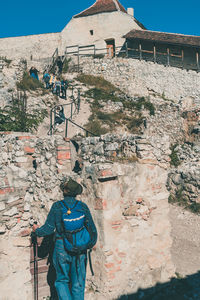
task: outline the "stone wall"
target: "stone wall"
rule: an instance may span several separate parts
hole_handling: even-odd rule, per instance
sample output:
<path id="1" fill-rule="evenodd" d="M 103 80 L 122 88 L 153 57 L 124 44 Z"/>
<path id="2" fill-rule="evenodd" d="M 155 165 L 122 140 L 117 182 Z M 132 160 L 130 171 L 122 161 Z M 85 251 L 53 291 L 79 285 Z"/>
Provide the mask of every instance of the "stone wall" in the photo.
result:
<path id="1" fill-rule="evenodd" d="M 53 202 L 60 199 L 61 195 L 59 188 L 59 184 L 63 176 L 63 172 L 69 174 L 71 169 L 69 142 L 60 137 L 47 138 L 41 139 L 31 135 L 25 135 L 21 133 L 9 134 L 1 134 L 0 139 L 0 213 L 1 219 L 0 232 L 1 236 L 0 249 L 1 281 L 0 287 L 2 300 L 21 299 L 33 299 L 32 292 L 30 266 L 30 225 L 35 219 L 42 225 Z M 12 281 L 12 287 L 9 285 Z"/>
<path id="2" fill-rule="evenodd" d="M 31 135 L 3 133 L 0 138 L 1 164 L 0 208 L 1 220 L 1 249 L 0 262 L 1 266 L 7 266 L 1 276 L 1 282 L 0 286 L 2 295 L 7 295 L 1 300 L 10 299 L 31 299 L 32 288 L 30 282 L 30 243 L 29 239 L 30 225 L 35 219 L 42 225 L 53 202 L 61 199 L 61 194 L 59 186 L 64 176 L 70 176 L 82 183 L 84 189 L 81 199 L 89 205 L 98 229 L 99 236 L 96 250 L 93 253 L 93 264 L 95 275 L 93 279 L 88 269 L 86 299 L 112 299 L 123 294 L 136 291 L 140 287 L 149 287 L 160 281 L 164 282 L 174 275 L 174 267 L 171 260 L 170 250 L 171 244 L 170 232 L 171 228 L 168 218 L 168 193 L 166 189 L 167 171 L 164 169 L 168 163 L 161 153 L 156 154 L 160 161 L 155 157 L 150 160 L 149 155 L 154 147 L 146 140 L 134 135 L 117 136 L 108 134 L 99 138 L 89 138 L 76 140 L 79 146 L 78 158 L 84 161 L 83 168 L 78 174 L 71 171 L 76 157 L 71 143 L 60 136 L 40 138 Z M 9 284 L 11 280 L 18 285 L 18 289 L 10 289 Z"/>
<path id="3" fill-rule="evenodd" d="M 200 170 L 200 144 L 185 144 L 183 145 L 177 145 L 174 151 L 176 151 L 178 160 L 179 160 L 180 164 L 178 167 L 175 167 L 170 170 L 168 178 L 168 188 L 170 192 L 171 196 L 171 202 L 174 198 L 178 200 L 176 201 L 183 205 L 195 203 L 200 204 L 200 186 L 199 182 Z"/>
<path id="4" fill-rule="evenodd" d="M 185 101 L 189 103 L 193 100 L 199 103 L 200 101 L 200 73 L 193 71 L 182 70 L 176 68 L 168 67 L 150 62 L 141 61 L 133 59 L 118 58 L 110 59 L 91 59 L 82 57 L 81 61 L 83 68 L 83 72 L 87 74 L 100 75 L 117 86 L 127 93 L 131 96 L 136 96 L 140 95 L 147 96 L 157 94 L 161 95 L 163 98 L 175 101 L 176 103 Z"/>
<path id="5" fill-rule="evenodd" d="M 24 36 L 15 37 L 3 38 L 0 39 L 0 56 L 5 56 L 9 58 L 38 59 L 44 58 L 52 56 L 56 48 L 61 48 L 61 34 L 59 33 L 47 33 L 49 34 L 44 34 Z"/>

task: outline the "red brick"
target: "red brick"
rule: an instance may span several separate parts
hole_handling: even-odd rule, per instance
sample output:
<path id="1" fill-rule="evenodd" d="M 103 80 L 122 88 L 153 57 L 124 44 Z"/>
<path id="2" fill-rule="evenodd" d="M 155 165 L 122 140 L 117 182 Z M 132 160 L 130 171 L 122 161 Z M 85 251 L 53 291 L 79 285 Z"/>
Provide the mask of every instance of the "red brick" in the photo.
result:
<path id="1" fill-rule="evenodd" d="M 68 146 L 58 146 L 57 149 L 57 151 L 63 151 L 70 150 L 70 147 Z"/>
<path id="2" fill-rule="evenodd" d="M 117 225 L 121 225 L 122 223 L 122 221 L 120 220 L 114 220 L 116 221 L 112 221 L 111 223 L 113 226 Z"/>
<path id="3" fill-rule="evenodd" d="M 19 136 L 15 138 L 18 140 L 27 140 L 33 138 L 29 136 Z"/>
<path id="4" fill-rule="evenodd" d="M 122 221 L 120 220 L 116 221 L 111 222 L 111 224 L 112 228 L 116 230 L 121 228 Z"/>
<path id="5" fill-rule="evenodd" d="M 13 133 L 10 131 L 6 131 L 4 132 L 0 132 L 0 135 L 11 134 Z"/>
<path id="6" fill-rule="evenodd" d="M 106 200 L 105 200 L 101 198 L 96 198 L 95 201 L 95 205 L 94 209 L 97 210 L 103 210 L 107 208 L 107 204 Z"/>
<path id="7" fill-rule="evenodd" d="M 23 231 L 21 231 L 19 235 L 23 237 L 29 236 L 31 232 L 31 229 L 29 228 L 24 229 Z"/>
<path id="8" fill-rule="evenodd" d="M 57 152 L 57 159 L 60 160 L 69 160 L 71 158 L 71 154 L 70 151 L 61 151 Z"/>
<path id="9" fill-rule="evenodd" d="M 67 163 L 63 160 L 57 160 L 57 163 L 60 165 L 65 165 Z"/>
<path id="10" fill-rule="evenodd" d="M 112 177 L 113 175 L 112 171 L 109 169 L 104 170 L 100 171 L 99 176 L 102 177 Z"/>
<path id="11" fill-rule="evenodd" d="M 112 273 L 108 273 L 107 275 L 109 280 L 115 279 L 115 275 Z"/>
<path id="12" fill-rule="evenodd" d="M 28 146 L 25 146 L 24 149 L 25 152 L 29 154 L 31 154 L 35 153 L 35 149 Z"/>
<path id="13" fill-rule="evenodd" d="M 4 195 L 5 194 L 14 192 L 14 188 L 8 187 L 6 188 L 4 188 L 0 189 L 0 195 Z"/>
<path id="14" fill-rule="evenodd" d="M 126 257 L 126 253 L 122 252 L 119 252 L 118 255 L 120 257 Z"/>
<path id="15" fill-rule="evenodd" d="M 107 269 L 114 268 L 115 264 L 114 266 L 114 263 L 105 263 L 105 266 Z"/>

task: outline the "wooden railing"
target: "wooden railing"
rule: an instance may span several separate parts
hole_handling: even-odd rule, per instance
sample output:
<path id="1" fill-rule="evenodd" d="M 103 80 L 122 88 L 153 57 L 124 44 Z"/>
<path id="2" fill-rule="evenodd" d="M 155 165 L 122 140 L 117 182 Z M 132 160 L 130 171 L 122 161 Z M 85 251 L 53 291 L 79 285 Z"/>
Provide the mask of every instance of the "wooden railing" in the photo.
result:
<path id="1" fill-rule="evenodd" d="M 198 73 L 200 70 L 199 57 L 199 53 L 200 52 L 196 51 L 196 57 L 194 57 L 193 62 L 185 59 L 184 50 L 180 50 L 180 54 L 171 53 L 170 48 L 166 48 L 166 52 L 162 52 L 158 51 L 155 45 L 153 46 L 152 50 L 148 50 L 142 49 L 142 45 L 139 44 L 138 48 L 134 48 L 128 47 L 127 41 L 123 46 L 114 47 L 112 54 L 109 48 L 98 48 L 94 45 L 89 45 L 83 46 L 75 45 L 66 47 L 65 52 L 65 57 L 72 55 L 77 57 L 77 68 L 78 72 L 80 71 L 81 61 L 81 56 L 90 56 L 95 58 L 100 57 L 107 57 L 111 58 L 115 56 L 128 58 L 132 58 L 141 60 L 150 61 L 156 63 L 178 68 L 196 70 Z"/>

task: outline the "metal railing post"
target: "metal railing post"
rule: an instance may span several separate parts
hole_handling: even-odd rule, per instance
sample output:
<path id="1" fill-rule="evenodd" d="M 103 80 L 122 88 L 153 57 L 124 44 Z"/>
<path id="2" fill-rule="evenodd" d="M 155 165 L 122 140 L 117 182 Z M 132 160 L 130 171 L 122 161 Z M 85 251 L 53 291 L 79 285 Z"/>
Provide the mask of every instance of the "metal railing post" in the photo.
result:
<path id="1" fill-rule="evenodd" d="M 79 50 L 79 44 L 78 47 L 78 74 L 79 72 L 79 66 L 80 60 L 79 53 L 80 55 Z"/>
<path id="2" fill-rule="evenodd" d="M 66 119 L 66 123 L 65 134 L 65 138 L 67 138 L 68 132 L 68 119 Z"/>
<path id="3" fill-rule="evenodd" d="M 52 110 L 51 108 L 50 115 L 50 135 L 52 135 Z"/>
<path id="4" fill-rule="evenodd" d="M 73 101 L 71 104 L 71 114 L 70 119 L 72 119 L 73 109 Z"/>
<path id="5" fill-rule="evenodd" d="M 128 59 L 128 42 L 125 43 L 126 47 L 126 56 Z"/>
<path id="6" fill-rule="evenodd" d="M 80 110 L 80 87 L 78 90 L 78 95 L 77 108 L 78 114 Z"/>
<path id="7" fill-rule="evenodd" d="M 54 114 L 53 127 L 53 131 L 55 128 L 55 121 L 56 115 L 56 111 L 54 109 Z"/>

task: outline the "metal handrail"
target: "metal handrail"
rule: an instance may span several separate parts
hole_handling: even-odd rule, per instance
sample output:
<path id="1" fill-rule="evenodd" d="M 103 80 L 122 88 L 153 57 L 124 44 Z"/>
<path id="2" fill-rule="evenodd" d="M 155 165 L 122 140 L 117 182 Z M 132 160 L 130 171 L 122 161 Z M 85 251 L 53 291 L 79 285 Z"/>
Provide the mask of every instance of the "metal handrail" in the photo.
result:
<path id="1" fill-rule="evenodd" d="M 77 127 L 85 131 L 86 132 L 86 136 L 87 138 L 88 134 L 91 134 L 93 136 L 98 136 L 96 135 L 90 131 L 79 125 L 73 121 L 69 118 L 65 118 L 66 122 L 66 127 L 65 136 L 67 139 L 68 131 L 68 122 L 70 122 Z"/>

